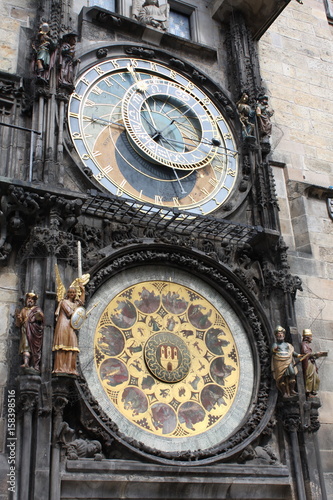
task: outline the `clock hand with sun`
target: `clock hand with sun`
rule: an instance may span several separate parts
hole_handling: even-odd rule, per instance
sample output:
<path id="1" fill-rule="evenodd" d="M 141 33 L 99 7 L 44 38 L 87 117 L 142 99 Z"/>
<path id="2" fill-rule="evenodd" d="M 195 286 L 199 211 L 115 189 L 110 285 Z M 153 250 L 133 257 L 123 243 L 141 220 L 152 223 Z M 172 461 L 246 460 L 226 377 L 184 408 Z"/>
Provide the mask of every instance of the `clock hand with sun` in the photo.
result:
<path id="1" fill-rule="evenodd" d="M 86 120 L 93 122 L 103 122 L 100 124 L 115 125 L 124 128 L 126 128 L 123 123 L 104 119 L 105 118 L 91 116 L 93 117 L 85 117 L 85 121 Z M 162 134 L 167 127 L 171 125 L 175 122 L 174 118 L 161 132 L 156 129 L 151 137 L 154 140 L 158 140 L 161 136 L 165 141 L 166 139 Z M 218 139 L 212 139 L 211 142 L 203 140 L 197 142 L 201 142 L 207 144 L 211 144 L 217 147 L 223 147 Z M 143 115 L 142 115 L 149 125 L 154 128 L 151 122 L 149 122 L 147 118 Z M 169 138 L 168 141 L 176 143 L 179 142 Z M 238 153 L 233 150 L 228 150 L 227 148 L 223 148 L 234 153 Z M 191 145 L 188 143 L 183 143 L 186 145 Z"/>

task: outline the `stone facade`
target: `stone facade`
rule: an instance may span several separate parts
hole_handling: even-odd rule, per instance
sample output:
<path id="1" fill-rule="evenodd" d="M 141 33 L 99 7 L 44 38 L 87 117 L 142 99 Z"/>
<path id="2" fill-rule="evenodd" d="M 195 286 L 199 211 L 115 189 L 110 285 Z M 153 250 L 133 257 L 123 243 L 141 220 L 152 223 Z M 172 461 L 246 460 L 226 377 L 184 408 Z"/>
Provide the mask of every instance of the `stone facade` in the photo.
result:
<path id="1" fill-rule="evenodd" d="M 302 291 L 297 293 L 296 310 L 299 332 L 306 328 L 313 328 L 315 349 L 332 351 L 332 265 L 333 225 L 327 207 L 328 188 L 332 185 L 332 145 L 333 123 L 332 118 L 333 106 L 330 94 L 332 89 L 333 51 L 332 26 L 328 23 L 324 4 L 320 1 L 311 1 L 303 4 L 291 3 L 259 42 L 260 64 L 275 113 L 273 118 L 272 159 L 279 201 L 282 233 L 289 248 L 288 254 L 291 270 L 302 279 Z M 329 495 L 332 499 L 332 483 L 333 455 L 331 450 L 332 430 L 332 398 L 331 385 L 332 361 L 329 356 L 321 366 L 322 381 L 320 395 L 323 405 L 320 411 L 321 428 L 318 433 Z"/>
<path id="2" fill-rule="evenodd" d="M 27 457 L 31 453 L 37 479 L 31 480 L 31 493 L 20 489 L 19 500 L 46 498 L 85 498 L 100 498 L 103 491 L 114 491 L 114 495 L 139 498 L 137 489 L 146 487 L 145 496 L 164 498 L 160 479 L 167 473 L 169 494 L 182 466 L 185 487 L 175 489 L 175 498 L 198 496 L 243 499 L 246 484 L 248 498 L 333 499 L 333 407 L 331 346 L 333 341 L 332 272 L 333 221 L 329 211 L 333 181 L 331 160 L 333 127 L 332 29 L 322 0 L 290 1 L 213 1 L 170 2 L 171 8 L 191 15 L 192 41 L 144 26 L 132 18 L 132 1 L 120 0 L 116 14 L 83 2 L 42 2 L 39 13 L 30 1 L 0 2 L 0 121 L 29 129 L 43 129 L 43 137 L 33 136 L 33 163 L 30 154 L 30 132 L 0 126 L 0 146 L 4 167 L 1 173 L 1 252 L 0 294 L 2 325 L 0 339 L 0 500 L 8 499 L 6 440 L 9 391 L 18 390 L 18 420 L 23 428 L 38 436 L 36 447 L 30 439 L 19 443 L 24 460 L 18 459 L 18 480 L 23 484 L 31 472 Z M 99 409 L 84 382 L 79 383 L 51 376 L 55 302 L 54 263 L 58 259 L 68 280 L 75 277 L 76 265 L 73 249 L 77 237 L 85 243 L 84 263 L 94 273 L 89 292 L 92 296 L 106 277 L 143 263 L 158 267 L 161 263 L 209 276 L 220 294 L 227 282 L 233 302 L 253 335 L 261 371 L 256 380 L 259 395 L 253 406 L 253 419 L 247 418 L 241 431 L 215 450 L 195 451 L 191 457 L 181 456 L 179 467 L 162 454 L 120 436 L 107 416 Z M 138 47 L 154 60 L 169 61 L 199 84 L 205 85 L 225 109 L 242 139 L 235 105 L 245 84 L 253 103 L 263 91 L 269 96 L 273 127 L 270 143 L 261 140 L 243 143 L 242 178 L 234 207 L 227 205 L 217 214 L 210 230 L 221 235 L 222 244 L 191 229 L 191 221 L 183 224 L 183 231 L 136 219 L 131 227 L 117 221 L 114 207 L 102 198 L 93 199 L 89 189 L 100 191 L 97 183 L 74 164 L 78 162 L 65 129 L 58 125 L 59 115 L 65 123 L 65 107 L 72 89 L 57 86 L 55 65 L 47 85 L 37 83 L 32 71 L 33 45 L 41 22 L 49 22 L 53 38 L 59 41 L 65 32 L 78 32 L 76 73 L 116 49 L 124 52 Z M 318 362 L 321 381 L 319 397 L 312 402 L 304 399 L 301 374 L 298 379 L 300 402 L 279 403 L 267 368 L 269 343 L 274 327 L 281 321 L 288 329 L 289 339 L 298 350 L 303 328 L 312 328 L 314 351 L 329 351 L 328 357 Z M 37 286 L 46 317 L 41 377 L 19 372 L 18 342 L 20 334 L 13 321 L 23 293 Z M 251 233 L 251 252 L 241 247 L 241 234 L 233 248 L 227 227 L 219 222 L 223 218 Z M 68 418 L 85 439 L 69 442 L 55 430 Z M 100 439 L 107 460 L 103 461 L 97 449 L 91 456 L 84 450 L 91 439 Z M 210 469 L 214 454 L 218 454 L 222 462 Z M 69 408 L 83 415 L 79 425 Z M 104 218 L 97 215 L 97 201 L 104 212 Z M 202 464 L 198 470 L 192 465 L 196 459 Z M 263 238 L 256 226 L 264 226 Z M 301 453 L 306 464 L 302 473 Z M 252 431 L 256 424 L 261 434 Z"/>

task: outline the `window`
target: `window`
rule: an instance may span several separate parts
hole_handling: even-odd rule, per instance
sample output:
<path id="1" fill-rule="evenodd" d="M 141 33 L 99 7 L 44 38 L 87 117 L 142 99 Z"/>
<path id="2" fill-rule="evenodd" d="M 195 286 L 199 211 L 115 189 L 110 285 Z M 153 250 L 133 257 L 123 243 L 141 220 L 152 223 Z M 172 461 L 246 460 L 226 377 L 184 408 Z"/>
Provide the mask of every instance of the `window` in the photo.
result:
<path id="1" fill-rule="evenodd" d="M 175 0 L 167 0 L 170 6 L 169 21 L 169 25 L 168 32 L 177 36 L 196 42 L 198 37 L 197 28 L 197 21 L 196 10 L 194 6 L 186 3 Z"/>
<path id="2" fill-rule="evenodd" d="M 169 20 L 169 32 L 180 37 L 184 38 L 191 39 L 190 16 L 180 12 L 170 9 Z"/>
<path id="3" fill-rule="evenodd" d="M 100 7 L 104 9 L 109 11 L 116 12 L 116 0 L 89 0 L 89 6 L 91 7 L 95 6 Z"/>

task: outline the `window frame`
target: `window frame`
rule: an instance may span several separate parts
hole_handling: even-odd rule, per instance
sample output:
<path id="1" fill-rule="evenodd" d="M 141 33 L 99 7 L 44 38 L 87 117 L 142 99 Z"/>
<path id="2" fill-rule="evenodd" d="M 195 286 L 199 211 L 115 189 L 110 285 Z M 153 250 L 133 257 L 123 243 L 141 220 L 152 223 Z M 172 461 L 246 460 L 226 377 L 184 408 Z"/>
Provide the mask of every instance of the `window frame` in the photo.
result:
<path id="1" fill-rule="evenodd" d="M 325 10 L 326 8 L 326 14 L 328 19 L 331 24 L 333 24 L 333 0 L 324 0 Z"/>
<path id="2" fill-rule="evenodd" d="M 180 37 L 184 40 L 188 40 L 194 42 L 198 42 L 198 20 L 197 11 L 196 7 L 187 3 L 176 0 L 169 0 L 168 2 L 171 10 L 185 15 L 189 17 L 190 27 L 190 38 Z M 178 36 L 177 34 L 172 36 Z M 173 34 L 169 32 L 171 35 Z"/>
<path id="3" fill-rule="evenodd" d="M 88 6 L 89 8 L 94 7 L 101 8 L 106 10 L 110 12 L 119 13 L 119 0 L 113 0 L 114 1 L 114 10 L 111 10 L 101 5 L 95 3 L 94 0 L 88 0 Z M 98 3 L 99 0 L 97 0 Z M 109 1 L 113 1 L 111 0 L 109 0 Z M 107 0 L 103 0 L 105 1 Z"/>

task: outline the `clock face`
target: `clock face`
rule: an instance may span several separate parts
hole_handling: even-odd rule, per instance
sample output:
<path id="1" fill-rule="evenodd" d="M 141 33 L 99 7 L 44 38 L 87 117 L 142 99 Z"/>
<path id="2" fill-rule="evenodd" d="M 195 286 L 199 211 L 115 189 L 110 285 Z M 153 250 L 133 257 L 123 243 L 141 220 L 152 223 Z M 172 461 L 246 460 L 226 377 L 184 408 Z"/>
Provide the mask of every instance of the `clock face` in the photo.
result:
<path id="1" fill-rule="evenodd" d="M 156 280 L 156 267 L 147 267 L 123 273 L 115 283 L 111 280 L 102 286 L 94 298 L 98 304 L 93 315 L 89 318 L 80 333 L 80 359 L 82 370 L 92 393 L 103 409 L 117 425 L 123 435 L 141 442 L 147 446 L 167 452 L 181 452 L 207 449 L 223 441 L 240 425 L 248 410 L 252 398 L 254 371 L 251 350 L 244 328 L 231 308 L 210 286 L 186 273 L 177 271 L 177 275 L 171 277 L 168 270 L 161 270 Z"/>
<path id="2" fill-rule="evenodd" d="M 232 132 L 223 115 L 203 90 L 178 72 L 160 63 L 125 57 L 103 61 L 86 71 L 78 81 L 69 103 L 69 128 L 74 145 L 84 165 L 91 169 L 96 180 L 114 195 L 137 200 L 143 204 L 148 202 L 162 208 L 178 208 L 200 214 L 207 214 L 219 208 L 229 197 L 236 183 L 238 171 L 238 156 Z"/>

